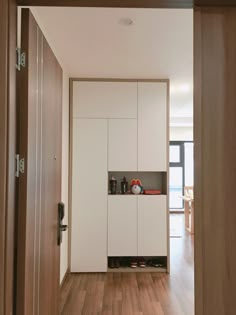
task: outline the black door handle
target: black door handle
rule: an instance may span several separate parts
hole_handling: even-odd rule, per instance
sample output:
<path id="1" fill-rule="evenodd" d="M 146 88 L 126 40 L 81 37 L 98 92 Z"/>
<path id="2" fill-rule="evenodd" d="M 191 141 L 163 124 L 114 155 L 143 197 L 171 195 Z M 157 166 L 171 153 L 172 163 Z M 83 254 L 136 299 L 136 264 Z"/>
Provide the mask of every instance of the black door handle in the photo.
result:
<path id="1" fill-rule="evenodd" d="M 63 225 L 62 223 L 65 213 L 64 214 L 65 210 L 64 211 L 65 206 L 63 202 L 60 202 L 58 205 L 58 229 L 57 227 L 58 232 L 58 236 L 57 241 L 59 247 L 62 241 L 62 232 L 66 231 L 68 229 L 68 225 Z"/>
<path id="2" fill-rule="evenodd" d="M 68 225 L 61 225 L 60 223 L 60 230 L 62 231 L 66 231 L 68 229 Z"/>

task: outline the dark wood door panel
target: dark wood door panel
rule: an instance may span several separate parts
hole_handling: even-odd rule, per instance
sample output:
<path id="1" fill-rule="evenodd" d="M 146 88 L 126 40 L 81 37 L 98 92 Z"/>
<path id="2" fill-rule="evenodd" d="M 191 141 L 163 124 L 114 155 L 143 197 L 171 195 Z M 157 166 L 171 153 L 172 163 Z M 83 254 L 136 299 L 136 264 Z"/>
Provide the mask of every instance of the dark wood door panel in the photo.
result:
<path id="1" fill-rule="evenodd" d="M 17 117 L 16 94 L 16 69 L 15 65 L 16 57 L 15 49 L 16 45 L 16 32 L 15 32 L 17 21 L 17 9 L 15 0 L 9 0 L 9 17 L 8 47 L 9 51 L 8 58 L 8 110 L 7 147 L 7 178 L 6 191 L 7 189 L 6 198 L 7 202 L 6 215 L 6 224 L 5 222 L 6 233 L 5 267 L 6 265 L 5 274 L 6 278 L 5 283 L 5 314 L 14 314 L 14 304 L 13 306 L 15 289 L 15 270 L 14 266 L 15 262 L 15 235 L 16 237 L 15 228 L 16 206 L 16 184 L 17 180 L 15 176 L 15 156 L 17 148 Z"/>
<path id="2" fill-rule="evenodd" d="M 7 160 L 7 106 L 8 102 L 7 91 L 8 84 L 7 79 L 7 64 L 8 58 L 7 54 L 8 36 L 8 6 L 7 1 L 0 0 L 1 15 L 0 20 L 0 41 L 1 57 L 2 61 L 0 63 L 0 129 L 0 143 L 1 147 L 0 162 L 0 172 L 1 176 L 0 185 L 0 216 L 2 224 L 0 231 L 0 314 L 4 315 L 5 295 L 5 287 L 4 289 L 5 281 L 5 235 L 6 201 L 6 186 L 7 176 L 6 172 Z"/>
<path id="3" fill-rule="evenodd" d="M 19 185 L 18 245 L 17 272 L 18 279 L 17 284 L 17 314 L 23 315 L 54 315 L 58 314 L 60 248 L 57 244 L 58 205 L 61 193 L 61 143 L 62 139 L 61 130 L 62 119 L 61 115 L 62 107 L 62 70 L 29 9 L 23 9 L 22 14 L 22 48 L 26 53 L 26 67 L 19 72 L 18 83 L 21 87 L 19 96 L 20 106 L 20 158 L 25 157 L 25 173 L 20 175 Z"/>
<path id="4" fill-rule="evenodd" d="M 34 303 L 35 255 L 34 248 L 35 242 L 35 232 L 36 208 L 36 190 L 37 172 L 35 164 L 36 162 L 36 146 L 38 143 L 38 139 L 36 139 L 37 121 L 36 109 L 38 102 L 37 89 L 38 91 L 38 67 L 37 63 L 38 53 L 37 44 L 38 46 L 37 27 L 33 19 L 25 10 L 22 14 L 22 40 L 21 44 L 22 50 L 26 52 L 27 56 L 27 67 L 22 69 L 18 74 L 17 81 L 21 91 L 18 96 L 20 109 L 19 118 L 19 126 L 20 132 L 19 143 L 20 155 L 26 159 L 27 166 L 24 173 L 19 179 L 19 198 L 18 203 L 19 207 L 17 224 L 18 226 L 17 249 L 17 310 L 18 314 L 34 314 Z M 32 105 L 28 107 L 28 102 Z M 31 208 L 31 212 L 26 210 Z M 29 93 L 28 90 L 28 83 L 29 85 Z M 31 132 L 28 134 L 28 129 Z"/>
<path id="5" fill-rule="evenodd" d="M 236 65 L 235 61 L 236 49 L 236 8 L 201 8 L 195 14 L 195 37 L 198 38 L 195 48 L 195 128 L 196 146 L 195 160 L 196 166 L 195 173 L 196 225 L 195 246 L 196 296 L 196 315 L 221 315 L 225 314 L 230 315 L 235 314 L 236 302 L 234 289 L 236 285 L 236 254 L 235 250 L 236 236 L 236 215 L 234 198 L 236 178 L 236 144 L 235 140 L 236 132 L 235 122 L 236 118 L 236 108 L 235 104 L 236 96 Z"/>
<path id="6" fill-rule="evenodd" d="M 49 279 L 53 277 L 54 281 L 42 281 L 40 287 L 40 296 L 44 304 L 41 308 L 42 314 L 58 314 L 58 299 L 54 298 L 59 296 L 59 253 L 59 246 L 51 246 L 51 244 L 57 244 L 57 235 L 58 213 L 57 205 L 60 200 L 61 194 L 61 158 L 62 132 L 61 128 L 62 122 L 62 71 L 53 53 L 45 39 L 43 41 L 43 83 L 42 90 L 43 88 L 42 128 L 42 168 L 45 170 L 42 175 L 42 192 L 41 235 L 41 268 L 40 272 L 42 279 Z M 50 311 L 48 305 L 51 305 Z"/>

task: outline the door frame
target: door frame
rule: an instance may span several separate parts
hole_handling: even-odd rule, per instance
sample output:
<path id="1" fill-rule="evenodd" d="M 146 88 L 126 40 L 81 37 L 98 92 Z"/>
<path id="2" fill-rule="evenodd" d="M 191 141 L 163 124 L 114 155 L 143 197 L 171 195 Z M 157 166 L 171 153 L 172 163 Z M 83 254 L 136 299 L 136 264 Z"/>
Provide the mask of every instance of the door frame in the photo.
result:
<path id="1" fill-rule="evenodd" d="M 16 27 L 17 7 L 15 0 L 0 0 L 0 44 L 1 54 L 0 77 L 0 142 L 1 146 L 0 163 L 0 216 L 1 220 L 0 237 L 0 315 L 14 314 L 14 301 L 13 297 L 15 288 L 13 284 L 14 280 L 15 260 L 14 261 L 15 251 L 15 215 L 16 211 L 15 196 L 16 187 L 15 172 L 15 157 L 17 141 L 16 122 L 17 115 L 16 110 L 16 73 L 15 68 L 16 53 L 15 55 L 17 29 Z"/>
<path id="2" fill-rule="evenodd" d="M 17 127 L 16 86 L 15 53 L 17 28 L 16 29 L 17 6 L 68 6 L 107 7 L 107 2 L 103 0 L 8 0 L 0 0 L 0 4 L 1 8 L 0 13 L 1 29 L 0 34 L 0 45 L 2 56 L 0 71 L 0 110 L 1 124 L 0 143 L 2 144 L 1 151 L 0 172 L 2 175 L 0 179 L 0 216 L 3 220 L 5 228 L 1 227 L 0 240 L 0 315 L 7 315 L 13 312 L 14 306 L 14 291 L 13 287 L 14 275 L 14 263 L 15 231 L 16 227 L 15 222 L 15 214 L 17 210 L 15 199 L 15 188 L 17 184 L 15 176 L 15 156 L 17 145 L 17 135 L 16 131 Z M 202 176 L 201 172 L 202 150 L 203 146 L 202 142 L 201 119 L 201 75 L 203 70 L 201 67 L 201 35 L 197 26 L 200 25 L 200 9 L 195 6 L 204 7 L 213 7 L 220 6 L 225 7 L 236 6 L 236 0 L 111 0 L 108 7 L 153 8 L 194 8 L 195 14 L 194 42 L 195 48 L 194 74 L 195 80 L 195 95 L 194 99 L 195 127 L 195 158 L 197 161 L 195 168 L 195 195 L 198 200 L 197 207 L 201 208 L 202 196 Z M 201 212 L 195 211 L 195 248 L 198 252 L 195 256 L 195 271 L 200 275 L 202 266 L 202 240 L 201 219 Z M 195 282 L 198 288 L 198 292 L 196 293 L 195 306 L 198 311 L 198 315 L 202 314 L 203 296 L 201 289 L 202 285 L 202 276 L 198 276 Z"/>

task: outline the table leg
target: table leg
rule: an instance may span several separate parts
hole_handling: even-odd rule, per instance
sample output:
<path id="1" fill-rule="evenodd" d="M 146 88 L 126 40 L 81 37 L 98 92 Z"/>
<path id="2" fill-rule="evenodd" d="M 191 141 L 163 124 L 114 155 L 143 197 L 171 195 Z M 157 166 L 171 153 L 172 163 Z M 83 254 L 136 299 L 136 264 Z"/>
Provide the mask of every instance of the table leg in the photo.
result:
<path id="1" fill-rule="evenodd" d="M 191 201 L 191 231 L 190 229 L 191 234 L 194 234 L 194 201 Z"/>
<path id="2" fill-rule="evenodd" d="M 185 220 L 185 228 L 188 229 L 189 229 L 189 201 L 184 200 L 186 201 L 184 201 L 184 206 Z"/>

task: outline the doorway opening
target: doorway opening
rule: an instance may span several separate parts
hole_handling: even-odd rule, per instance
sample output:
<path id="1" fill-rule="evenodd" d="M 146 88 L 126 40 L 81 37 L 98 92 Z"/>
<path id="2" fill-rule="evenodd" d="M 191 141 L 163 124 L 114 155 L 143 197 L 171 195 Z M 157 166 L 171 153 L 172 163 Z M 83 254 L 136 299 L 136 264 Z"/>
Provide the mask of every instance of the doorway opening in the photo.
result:
<path id="1" fill-rule="evenodd" d="M 63 69 L 63 136 L 62 185 L 62 200 L 65 204 L 66 214 L 64 223 L 71 226 L 73 218 L 68 211 L 71 207 L 70 192 L 71 187 L 68 180 L 69 174 L 68 161 L 70 160 L 69 153 L 69 78 L 102 78 L 143 80 L 170 79 L 170 119 L 172 124 L 176 117 L 173 113 L 181 107 L 189 106 L 187 99 L 192 91 L 192 64 L 193 60 L 192 47 L 192 10 L 180 10 L 140 9 L 54 8 L 33 7 L 32 11 L 45 36 L 59 61 Z M 184 274 L 184 270 L 190 268 L 192 273 L 187 275 L 187 282 L 192 293 L 189 305 L 181 304 L 172 307 L 185 311 L 188 315 L 193 314 L 193 243 L 192 236 L 186 236 L 192 245 L 187 250 L 184 246 L 185 235 L 171 239 L 170 252 L 172 259 L 170 276 L 166 276 L 166 281 L 181 281 L 180 274 Z M 60 278 L 62 283 L 71 266 L 71 235 L 65 232 L 61 250 L 61 273 Z M 86 279 L 90 284 L 94 281 L 102 281 L 104 285 L 103 296 L 104 301 L 108 292 L 107 285 L 112 275 L 101 276 L 97 275 L 91 275 Z M 76 288 L 78 284 L 86 275 L 70 276 L 65 280 L 72 284 L 72 289 Z M 94 296 L 90 296 L 85 304 L 81 299 L 80 304 L 83 309 L 88 311 L 89 307 L 96 307 L 93 303 Z M 68 314 L 68 308 L 74 307 L 63 300 L 61 307 L 62 314 Z M 151 279 L 150 286 L 156 281 L 156 290 L 158 290 L 158 284 L 162 276 L 157 274 Z M 186 254 L 192 257 L 192 266 L 188 265 L 184 258 Z M 144 275 L 137 276 L 137 283 L 141 283 Z M 177 182 L 179 176 L 171 175 Z M 142 309 L 142 305 L 137 301 L 137 305 Z M 129 281 L 129 277 L 122 276 L 120 276 Z M 171 282 L 167 289 L 171 290 Z M 182 293 L 175 291 L 177 296 Z M 152 309 L 155 310 L 155 305 L 151 305 Z M 180 257 L 177 263 L 176 257 Z M 177 269 L 181 265 L 182 269 Z"/>

